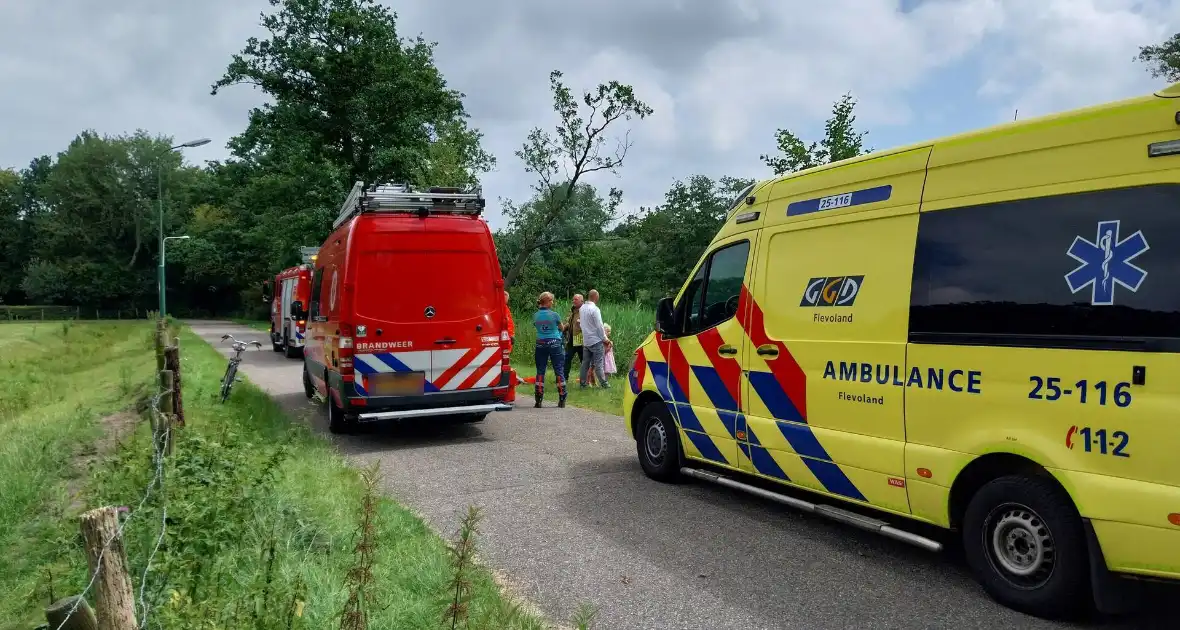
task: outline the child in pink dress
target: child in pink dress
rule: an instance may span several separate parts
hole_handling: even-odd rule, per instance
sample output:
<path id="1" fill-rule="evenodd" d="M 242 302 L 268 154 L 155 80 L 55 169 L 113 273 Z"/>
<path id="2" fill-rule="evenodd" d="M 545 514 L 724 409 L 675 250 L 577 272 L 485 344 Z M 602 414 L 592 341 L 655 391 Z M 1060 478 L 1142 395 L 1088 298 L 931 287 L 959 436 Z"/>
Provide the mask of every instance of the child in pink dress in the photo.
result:
<path id="1" fill-rule="evenodd" d="M 609 336 L 611 328 L 607 323 L 602 326 L 607 337 L 605 345 L 606 349 L 604 355 L 604 374 L 608 376 L 613 375 L 617 373 L 617 366 L 614 353 L 613 342 L 610 341 Z"/>

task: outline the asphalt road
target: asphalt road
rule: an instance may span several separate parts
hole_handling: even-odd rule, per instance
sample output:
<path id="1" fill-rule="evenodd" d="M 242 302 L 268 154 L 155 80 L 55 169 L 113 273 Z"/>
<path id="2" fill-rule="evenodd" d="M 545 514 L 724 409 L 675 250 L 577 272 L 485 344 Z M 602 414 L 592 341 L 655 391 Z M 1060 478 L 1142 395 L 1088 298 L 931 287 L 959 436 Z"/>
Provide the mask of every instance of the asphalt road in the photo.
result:
<path id="1" fill-rule="evenodd" d="M 470 504 L 483 508 L 481 558 L 504 576 L 517 594 L 531 601 L 557 622 L 567 619 L 581 600 L 599 607 L 598 627 L 605 630 L 839 628 L 1177 628 L 1176 594 L 1154 596 L 1146 612 L 1133 618 L 1070 627 L 1029 617 L 994 604 L 976 585 L 954 551 L 934 554 L 705 482 L 667 485 L 648 480 L 639 468 L 634 447 L 618 417 L 579 409 L 534 409 L 530 406 L 492 415 L 482 424 L 436 429 L 376 429 L 357 436 L 330 436 L 344 454 L 360 465 L 380 459 L 388 494 L 419 512 L 439 532 L 449 537 Z M 326 434 L 325 410 L 306 401 L 301 387 L 301 360 L 287 359 L 265 348 L 244 354 L 243 372 L 296 417 L 305 418 Z M 224 322 L 188 322 L 195 332 L 229 355 L 221 334 L 266 342 L 266 334 Z"/>

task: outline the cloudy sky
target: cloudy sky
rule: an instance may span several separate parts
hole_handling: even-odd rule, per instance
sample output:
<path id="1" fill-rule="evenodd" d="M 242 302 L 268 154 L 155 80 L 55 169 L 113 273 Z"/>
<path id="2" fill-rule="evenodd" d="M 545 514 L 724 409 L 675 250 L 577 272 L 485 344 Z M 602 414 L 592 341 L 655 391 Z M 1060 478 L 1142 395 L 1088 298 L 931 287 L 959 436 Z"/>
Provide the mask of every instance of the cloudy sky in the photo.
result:
<path id="1" fill-rule="evenodd" d="M 658 203 L 673 180 L 694 174 L 762 177 L 771 174 L 757 157 L 773 149 L 774 129 L 786 126 L 810 140 L 817 138 L 834 99 L 848 90 L 859 100 L 858 121 L 873 147 L 884 148 L 1010 120 L 1018 108 L 1021 118 L 1148 92 L 1163 85 L 1133 59 L 1140 45 L 1159 42 L 1180 29 L 1180 0 L 604 0 L 562 3 L 551 0 L 402 0 L 388 3 L 399 13 L 401 32 L 437 41 L 437 63 L 453 87 L 465 93 L 467 108 L 500 164 L 484 181 L 488 198 L 527 199 L 530 181 L 514 153 L 530 127 L 554 124 L 546 76 L 554 68 L 563 70 L 571 86 L 585 89 L 612 78 L 631 83 L 656 114 L 632 127 L 634 146 L 621 175 L 599 173 L 592 183 L 623 188 L 627 208 Z M 248 109 L 262 98 L 247 87 L 233 87 L 214 97 L 208 89 L 249 36 L 260 34 L 258 14 L 269 7 L 264 0 L 0 0 L 0 167 L 22 167 L 36 155 L 58 152 L 81 128 L 116 134 L 141 128 L 183 140 L 209 136 L 215 142 L 185 153 L 192 162 L 226 157 L 225 142 L 244 127 Z M 501 225 L 497 203 L 488 220 Z"/>

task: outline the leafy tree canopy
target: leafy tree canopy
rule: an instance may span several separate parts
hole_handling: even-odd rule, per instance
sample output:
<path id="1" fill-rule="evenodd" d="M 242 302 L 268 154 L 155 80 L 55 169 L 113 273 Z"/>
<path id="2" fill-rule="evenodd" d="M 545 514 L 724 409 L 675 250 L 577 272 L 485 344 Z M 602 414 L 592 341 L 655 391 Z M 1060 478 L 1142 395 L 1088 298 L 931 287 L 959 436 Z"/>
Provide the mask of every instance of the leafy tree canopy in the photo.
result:
<path id="1" fill-rule="evenodd" d="M 825 135 L 821 140 L 807 144 L 796 134 L 786 129 L 779 129 L 776 133 L 776 141 L 779 153 L 775 155 L 761 155 L 760 159 L 774 171 L 775 175 L 782 175 L 858 156 L 870 152 L 864 145 L 865 131 L 856 131 L 854 110 L 856 103 L 850 93 L 846 93 L 833 105 L 832 116 L 825 122 Z"/>

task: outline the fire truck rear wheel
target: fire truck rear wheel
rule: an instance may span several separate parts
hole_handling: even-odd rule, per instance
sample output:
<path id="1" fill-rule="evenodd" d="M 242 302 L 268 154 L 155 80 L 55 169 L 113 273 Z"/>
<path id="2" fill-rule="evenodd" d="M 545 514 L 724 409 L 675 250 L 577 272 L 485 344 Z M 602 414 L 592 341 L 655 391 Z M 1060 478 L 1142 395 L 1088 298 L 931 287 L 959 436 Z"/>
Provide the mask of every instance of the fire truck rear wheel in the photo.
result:
<path id="1" fill-rule="evenodd" d="M 303 384 L 306 396 L 309 400 L 314 398 L 316 391 L 310 375 L 305 364 L 303 372 Z"/>
<path id="2" fill-rule="evenodd" d="M 352 432 L 355 427 L 355 420 L 350 420 L 345 414 L 343 409 L 335 403 L 332 395 L 332 391 L 329 389 L 327 402 L 328 428 L 331 433 L 338 434 L 347 434 Z"/>
<path id="3" fill-rule="evenodd" d="M 286 357 L 289 358 L 299 358 L 302 354 L 302 348 L 296 347 L 289 344 L 284 344 L 283 350 Z"/>

